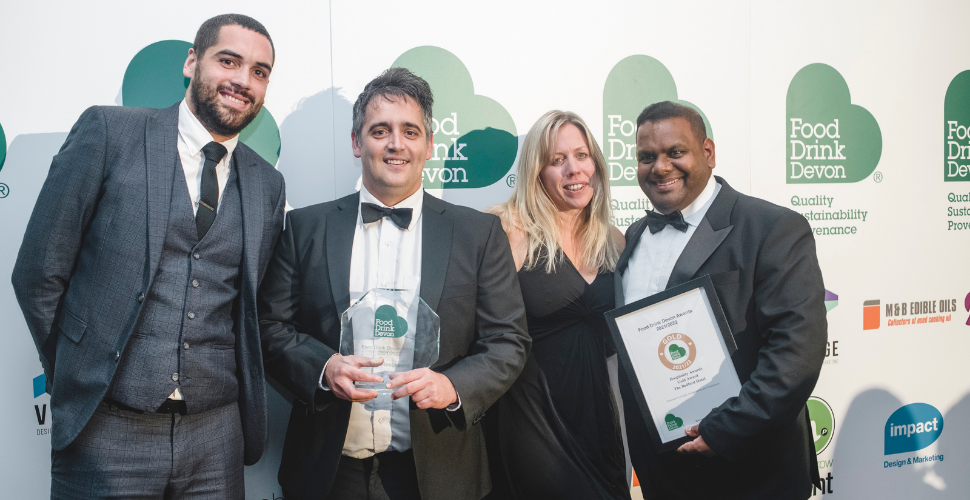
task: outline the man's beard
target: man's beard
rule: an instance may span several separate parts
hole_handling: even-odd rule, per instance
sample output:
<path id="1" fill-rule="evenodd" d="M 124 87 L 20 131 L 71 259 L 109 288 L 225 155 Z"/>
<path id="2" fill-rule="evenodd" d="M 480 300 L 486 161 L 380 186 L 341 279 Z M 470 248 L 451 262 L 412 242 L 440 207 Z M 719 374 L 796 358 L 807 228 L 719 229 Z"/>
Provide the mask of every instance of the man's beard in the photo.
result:
<path id="1" fill-rule="evenodd" d="M 217 88 L 204 79 L 197 67 L 190 84 L 190 93 L 196 116 L 206 129 L 217 135 L 229 137 L 236 135 L 254 120 L 262 107 L 263 101 L 256 101 L 251 94 L 244 90 L 235 88 L 228 84 Z M 219 92 L 220 88 L 246 97 L 250 102 L 252 109 L 248 112 L 241 111 L 219 104 L 220 97 Z"/>

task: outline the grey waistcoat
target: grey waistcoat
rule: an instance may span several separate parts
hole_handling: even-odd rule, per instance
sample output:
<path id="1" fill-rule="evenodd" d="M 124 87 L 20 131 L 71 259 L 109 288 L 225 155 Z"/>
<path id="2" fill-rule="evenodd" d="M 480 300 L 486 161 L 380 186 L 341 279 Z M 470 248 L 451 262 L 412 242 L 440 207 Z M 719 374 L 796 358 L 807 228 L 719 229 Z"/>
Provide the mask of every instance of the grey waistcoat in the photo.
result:
<path id="1" fill-rule="evenodd" d="M 176 162 L 170 216 L 157 274 L 146 297 L 144 308 L 123 355 L 108 394 L 111 399 L 143 411 L 155 411 L 178 386 L 186 402 L 188 413 L 197 413 L 235 402 L 238 397 L 238 382 L 236 376 L 234 309 L 239 292 L 239 272 L 243 256 L 242 219 L 240 197 L 235 168 L 231 168 L 227 183 L 220 200 L 217 216 L 205 237 L 199 241 L 191 202 L 180 162 Z"/>

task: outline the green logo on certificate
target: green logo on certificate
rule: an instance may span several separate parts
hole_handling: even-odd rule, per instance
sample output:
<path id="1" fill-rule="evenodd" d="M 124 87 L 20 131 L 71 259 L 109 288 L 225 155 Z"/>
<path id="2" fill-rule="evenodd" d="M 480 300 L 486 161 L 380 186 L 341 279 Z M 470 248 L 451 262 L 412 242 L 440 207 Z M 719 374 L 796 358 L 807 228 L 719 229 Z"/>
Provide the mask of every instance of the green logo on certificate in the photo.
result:
<path id="1" fill-rule="evenodd" d="M 393 338 L 402 337 L 407 332 L 408 326 L 406 320 L 397 315 L 395 308 L 390 305 L 382 305 L 376 309 L 374 323 L 375 327 L 374 332 L 374 337 Z"/>
<path id="2" fill-rule="evenodd" d="M 696 356 L 696 349 L 694 343 L 691 338 L 686 335 L 678 333 L 673 333 L 664 337 L 659 347 L 658 353 L 661 363 L 669 369 L 677 371 L 686 369 L 692 365 Z"/>
<path id="3" fill-rule="evenodd" d="M 668 348 L 670 355 L 670 360 L 675 360 L 685 357 L 687 350 L 673 343 L 671 343 Z"/>
<path id="4" fill-rule="evenodd" d="M 667 414 L 665 417 L 665 421 L 668 431 L 672 431 L 679 428 L 683 427 L 683 420 L 677 417 L 672 414 Z"/>

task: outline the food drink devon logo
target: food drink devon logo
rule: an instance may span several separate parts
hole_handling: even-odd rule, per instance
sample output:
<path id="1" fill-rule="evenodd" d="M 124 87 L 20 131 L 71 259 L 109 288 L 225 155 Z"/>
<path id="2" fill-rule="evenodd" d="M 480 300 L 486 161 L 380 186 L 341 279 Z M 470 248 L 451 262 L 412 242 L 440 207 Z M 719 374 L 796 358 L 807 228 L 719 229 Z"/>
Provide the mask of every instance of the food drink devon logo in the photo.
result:
<path id="1" fill-rule="evenodd" d="M 405 319 L 398 316 L 394 307 L 390 305 L 382 305 L 376 309 L 374 323 L 374 337 L 381 338 L 398 338 L 404 336 L 408 329 L 408 325 Z"/>
<path id="2" fill-rule="evenodd" d="M 184 77 L 182 71 L 191 43 L 178 40 L 164 40 L 149 45 L 137 53 L 129 63 L 123 78 L 122 91 L 122 102 L 124 106 L 158 108 L 166 108 L 184 99 L 190 79 Z M 276 165 L 280 154 L 281 142 L 279 129 L 268 109 L 264 106 L 256 117 L 239 135 L 239 140 L 251 148 L 272 165 Z"/>
<path id="3" fill-rule="evenodd" d="M 432 158 L 425 163 L 423 183 L 425 188 L 478 188 L 488 186 L 502 179 L 509 173 L 518 152 L 518 137 L 512 117 L 502 105 L 493 99 L 475 93 L 471 75 L 461 60 L 449 51 L 435 46 L 424 46 L 410 49 L 395 60 L 392 66 L 407 68 L 430 83 L 434 96 L 432 132 L 434 141 Z"/>
<path id="4" fill-rule="evenodd" d="M 863 107 L 852 104 L 848 86 L 839 72 L 830 66 L 816 62 L 804 67 L 793 77 L 787 93 L 786 120 L 786 149 L 787 153 L 786 174 L 787 183 L 854 183 L 866 178 L 874 172 L 881 156 L 882 140 L 880 128 L 874 117 Z"/>
<path id="5" fill-rule="evenodd" d="M 944 182 L 970 181 L 970 69 L 960 73 L 952 80 L 946 92 L 944 106 Z"/>
<path id="6" fill-rule="evenodd" d="M 680 418 L 672 414 L 667 414 L 665 417 L 665 423 L 669 432 L 679 428 L 683 427 L 683 420 Z"/>
<path id="7" fill-rule="evenodd" d="M 670 101 L 691 107 L 699 112 L 704 119 L 708 137 L 713 138 L 712 128 L 706 116 L 696 105 L 679 99 L 674 78 L 667 68 L 655 58 L 644 55 L 632 55 L 618 62 L 609 73 L 604 86 L 603 97 L 603 141 L 602 148 L 607 160 L 609 177 L 611 186 L 638 186 L 637 174 L 636 139 L 636 120 L 645 107 L 661 101 Z"/>
<path id="8" fill-rule="evenodd" d="M 812 395 L 807 402 L 808 413 L 810 418 L 815 449 L 816 453 L 818 454 L 825 450 L 831 442 L 834 435 L 835 427 L 835 419 L 834 412 L 829 404 L 823 399 Z"/>
<path id="9" fill-rule="evenodd" d="M 668 369 L 678 371 L 686 369 L 692 365 L 696 356 L 696 348 L 691 338 L 686 335 L 678 333 L 673 333 L 664 337 L 659 345 L 658 352 L 659 358 L 662 364 Z"/>
<path id="10" fill-rule="evenodd" d="M 897 409 L 888 419 L 885 426 L 884 437 L 885 441 L 884 450 L 885 455 L 909 452 L 924 449 L 936 441 L 943 431 L 944 423 L 942 414 L 933 406 L 923 403 L 913 403 Z"/>

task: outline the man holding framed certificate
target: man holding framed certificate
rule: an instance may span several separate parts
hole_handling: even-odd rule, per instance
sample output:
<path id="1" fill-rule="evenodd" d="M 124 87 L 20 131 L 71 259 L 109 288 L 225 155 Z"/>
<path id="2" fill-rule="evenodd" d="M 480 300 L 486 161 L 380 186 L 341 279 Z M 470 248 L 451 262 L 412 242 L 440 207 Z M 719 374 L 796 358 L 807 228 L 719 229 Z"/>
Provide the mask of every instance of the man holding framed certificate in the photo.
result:
<path id="1" fill-rule="evenodd" d="M 714 142 L 707 137 L 703 119 L 694 109 L 668 101 L 648 106 L 637 119 L 638 182 L 656 210 L 627 229 L 627 245 L 617 265 L 617 306 L 611 326 L 620 343 L 620 382 L 630 456 L 646 498 L 681 499 L 734 498 L 808 498 L 819 478 L 806 402 L 816 384 L 824 358 L 827 329 L 823 284 L 810 225 L 793 211 L 738 193 L 722 179 L 711 176 L 715 163 Z"/>

